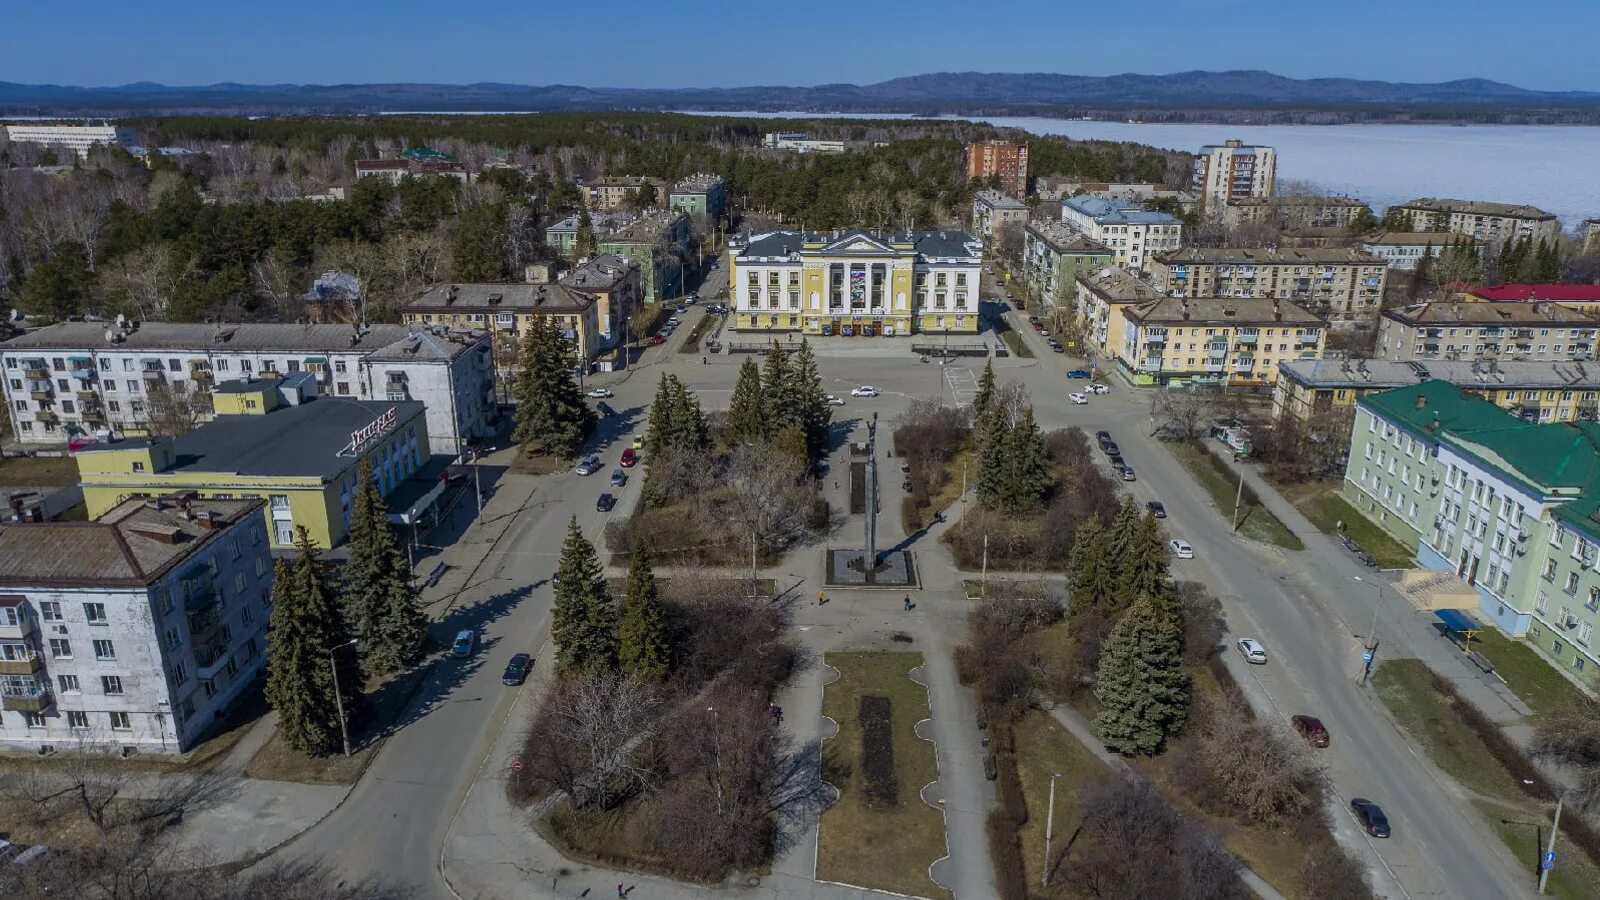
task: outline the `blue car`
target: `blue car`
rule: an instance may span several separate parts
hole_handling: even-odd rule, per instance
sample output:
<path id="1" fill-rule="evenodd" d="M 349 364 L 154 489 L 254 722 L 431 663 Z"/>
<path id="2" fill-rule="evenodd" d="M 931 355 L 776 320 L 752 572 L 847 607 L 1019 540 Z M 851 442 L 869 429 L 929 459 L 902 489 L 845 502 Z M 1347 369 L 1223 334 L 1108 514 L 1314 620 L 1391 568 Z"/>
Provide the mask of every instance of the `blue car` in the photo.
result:
<path id="1" fill-rule="evenodd" d="M 1067 371 L 1066 376 L 1068 379 L 1083 380 L 1091 379 L 1091 373 L 1087 370 L 1077 369 Z"/>
<path id="2" fill-rule="evenodd" d="M 476 632 L 472 629 L 462 629 L 456 636 L 452 644 L 451 653 L 453 657 L 464 658 L 472 655 L 476 644 Z"/>

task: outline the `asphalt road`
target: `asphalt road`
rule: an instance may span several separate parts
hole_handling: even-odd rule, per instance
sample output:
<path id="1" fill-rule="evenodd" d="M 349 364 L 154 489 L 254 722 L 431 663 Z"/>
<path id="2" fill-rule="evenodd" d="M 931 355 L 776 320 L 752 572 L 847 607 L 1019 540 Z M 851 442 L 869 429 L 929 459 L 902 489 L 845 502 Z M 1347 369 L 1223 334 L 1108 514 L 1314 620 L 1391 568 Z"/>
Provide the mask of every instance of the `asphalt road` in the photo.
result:
<path id="1" fill-rule="evenodd" d="M 1267 666 L 1249 667 L 1230 654 L 1242 684 L 1284 719 L 1297 711 L 1318 715 L 1331 727 L 1334 745 L 1320 754 L 1339 802 L 1361 795 L 1383 804 L 1395 828 L 1392 840 L 1368 842 L 1344 812 L 1336 817 L 1344 842 L 1362 849 L 1383 894 L 1414 897 L 1501 898 L 1532 893 L 1504 849 L 1467 803 L 1433 772 L 1386 719 L 1370 689 L 1358 686 L 1359 632 L 1373 616 L 1373 593 L 1350 579 L 1368 571 L 1338 553 L 1287 553 L 1232 538 L 1201 490 L 1165 449 L 1149 439 L 1146 396 L 1120 385 L 1083 407 L 1068 403 L 1065 370 L 1079 363 L 1051 353 L 1018 315 L 1011 314 L 1040 358 L 1002 361 L 996 373 L 1026 383 L 1041 427 L 1072 426 L 1112 432 L 1141 480 L 1129 486 L 1140 500 L 1161 499 L 1169 509 L 1168 530 L 1195 546 L 1196 560 L 1175 562 L 1174 575 L 1206 582 L 1222 598 L 1232 634 L 1260 637 L 1273 659 Z M 527 650 L 547 618 L 552 593 L 547 582 L 571 514 L 596 543 L 606 518 L 627 514 L 639 486 L 631 482 L 612 514 L 597 513 L 593 505 L 628 438 L 620 431 L 630 421 L 641 426 L 661 368 L 674 371 L 699 393 L 708 411 L 725 406 L 741 359 L 720 357 L 708 364 L 675 350 L 702 311 L 696 306 L 667 346 L 652 348 L 631 372 L 590 377 L 587 384 L 613 386 L 618 417 L 604 422 L 598 450 L 605 464 L 601 474 L 584 478 L 568 472 L 541 479 L 528 505 L 518 513 L 452 611 L 434 630 L 440 638 L 469 625 L 482 628 L 483 647 L 472 659 L 441 662 L 419 700 L 415 718 L 390 739 L 343 807 L 284 851 L 293 858 L 329 864 L 351 879 L 374 878 L 411 887 L 420 898 L 448 896 L 436 870 L 445 832 L 509 711 L 514 692 L 499 684 L 500 667 L 513 652 Z M 964 400 L 983 359 L 927 366 L 900 349 L 886 357 L 865 340 L 818 343 L 825 389 L 848 399 L 835 420 L 879 414 L 888 421 L 919 395 Z M 885 393 L 874 401 L 847 398 L 851 385 L 873 383 Z M 1406 654 L 1404 642 L 1386 642 L 1385 654 Z M 1386 621 L 1410 611 L 1386 608 Z"/>

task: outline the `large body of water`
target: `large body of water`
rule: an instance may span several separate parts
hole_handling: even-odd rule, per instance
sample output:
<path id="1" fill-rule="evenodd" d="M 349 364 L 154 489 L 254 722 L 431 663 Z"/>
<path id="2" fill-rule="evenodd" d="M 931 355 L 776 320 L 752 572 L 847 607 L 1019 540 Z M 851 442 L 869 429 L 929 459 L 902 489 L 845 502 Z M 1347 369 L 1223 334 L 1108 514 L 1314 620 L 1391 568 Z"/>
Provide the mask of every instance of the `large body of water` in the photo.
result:
<path id="1" fill-rule="evenodd" d="M 1379 214 L 1385 207 L 1420 197 L 1471 199 L 1534 205 L 1558 216 L 1569 231 L 1588 217 L 1600 217 L 1600 126 L 1465 126 L 1360 124 L 1333 126 L 1244 126 L 1201 124 L 1138 124 L 1021 117 L 983 119 L 994 126 L 1017 128 L 1036 134 L 1100 140 L 1129 141 L 1189 152 L 1233 138 L 1277 148 L 1278 178 L 1306 182 L 1369 202 Z M 740 113 L 705 114 L 779 118 L 823 118 L 902 119 L 910 116 L 888 114 L 835 116 L 801 113 Z"/>

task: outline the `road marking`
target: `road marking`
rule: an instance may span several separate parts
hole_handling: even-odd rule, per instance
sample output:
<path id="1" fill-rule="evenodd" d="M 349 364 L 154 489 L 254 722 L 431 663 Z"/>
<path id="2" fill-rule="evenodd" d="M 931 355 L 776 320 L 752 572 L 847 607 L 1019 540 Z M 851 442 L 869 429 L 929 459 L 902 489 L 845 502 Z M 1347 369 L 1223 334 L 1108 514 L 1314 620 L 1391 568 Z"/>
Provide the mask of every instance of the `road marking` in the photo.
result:
<path id="1" fill-rule="evenodd" d="M 944 374 L 944 378 L 947 386 L 951 393 L 953 401 L 958 408 L 969 406 L 974 398 L 978 387 L 978 378 L 969 366 L 946 366 Z"/>

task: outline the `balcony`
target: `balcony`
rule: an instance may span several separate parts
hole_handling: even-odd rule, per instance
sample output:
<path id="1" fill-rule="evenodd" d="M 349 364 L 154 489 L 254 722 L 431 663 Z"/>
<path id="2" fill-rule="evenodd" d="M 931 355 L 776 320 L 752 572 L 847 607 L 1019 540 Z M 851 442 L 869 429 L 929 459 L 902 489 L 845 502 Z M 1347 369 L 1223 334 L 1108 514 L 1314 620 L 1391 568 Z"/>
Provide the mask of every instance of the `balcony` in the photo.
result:
<path id="1" fill-rule="evenodd" d="M 47 389 L 43 390 L 36 390 L 30 391 L 31 398 L 36 401 L 50 401 L 53 397 L 53 391 Z"/>
<path id="2" fill-rule="evenodd" d="M 24 640 L 36 634 L 37 625 L 31 616 L 23 614 L 25 610 L 17 609 L 17 616 L 14 624 L 4 617 L 0 617 L 0 639 Z M 0 602 L 0 606 L 15 606 L 8 602 Z"/>
<path id="3" fill-rule="evenodd" d="M 165 381 L 165 372 L 160 369 L 144 369 L 141 373 L 142 378 L 147 382 L 157 383 Z"/>
<path id="4" fill-rule="evenodd" d="M 40 713 L 49 708 L 53 702 L 52 695 L 44 685 L 36 680 L 29 684 L 0 684 L 0 709 L 11 711 L 29 713 Z"/>
<path id="5" fill-rule="evenodd" d="M 54 423 L 58 423 L 60 419 L 59 415 L 53 410 L 41 410 L 36 413 L 36 419 L 41 422 Z"/>
<path id="6" fill-rule="evenodd" d="M 31 366 L 26 369 L 26 377 L 30 379 L 41 380 L 48 380 L 50 376 L 49 370 L 42 365 Z"/>
<path id="7" fill-rule="evenodd" d="M 225 665 L 230 657 L 228 642 L 218 636 L 212 640 L 195 646 L 194 652 L 199 678 L 209 678 L 215 676 Z"/>
<path id="8" fill-rule="evenodd" d="M 1205 358 L 1203 366 L 1205 371 L 1210 372 L 1222 372 L 1225 368 L 1226 362 L 1225 358 Z"/>
<path id="9" fill-rule="evenodd" d="M 85 405 L 98 403 L 100 399 L 98 394 L 92 390 L 80 390 L 75 392 L 75 397 Z"/>
<path id="10" fill-rule="evenodd" d="M 1249 334 L 1241 333 L 1236 336 L 1236 342 L 1242 344 L 1256 344 L 1260 335 L 1256 334 Z"/>
<path id="11" fill-rule="evenodd" d="M 0 675 L 10 675 L 31 676 L 37 674 L 43 667 L 44 662 L 41 654 L 36 650 L 29 648 L 19 652 L 15 651 L 8 658 L 0 658 Z"/>
<path id="12" fill-rule="evenodd" d="M 91 361 L 74 361 L 69 362 L 68 373 L 70 377 L 86 380 L 90 380 L 96 377 L 97 374 Z"/>

